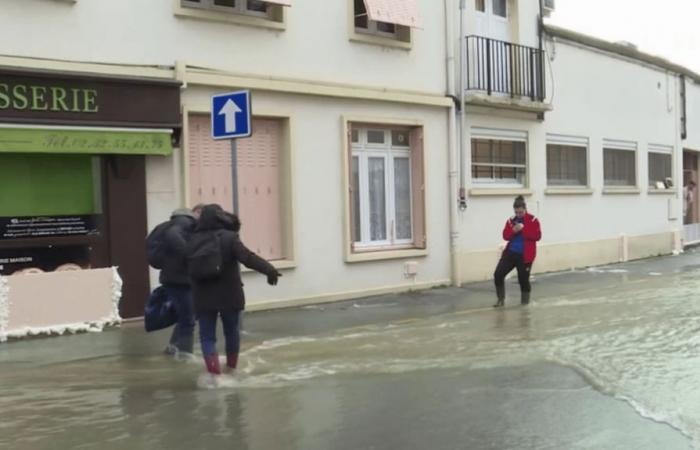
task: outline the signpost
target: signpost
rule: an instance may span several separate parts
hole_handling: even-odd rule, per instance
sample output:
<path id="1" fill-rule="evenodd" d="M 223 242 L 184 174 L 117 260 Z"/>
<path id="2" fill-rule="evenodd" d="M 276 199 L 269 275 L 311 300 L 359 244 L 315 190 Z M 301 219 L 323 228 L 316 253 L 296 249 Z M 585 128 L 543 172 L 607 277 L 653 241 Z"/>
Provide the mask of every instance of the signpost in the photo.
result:
<path id="1" fill-rule="evenodd" d="M 252 112 L 250 91 L 245 90 L 214 95 L 212 98 L 211 121 L 212 138 L 216 140 L 231 139 L 232 164 L 232 181 L 233 209 L 234 213 L 238 214 L 238 196 L 237 155 L 236 138 L 248 137 L 252 135 Z"/>

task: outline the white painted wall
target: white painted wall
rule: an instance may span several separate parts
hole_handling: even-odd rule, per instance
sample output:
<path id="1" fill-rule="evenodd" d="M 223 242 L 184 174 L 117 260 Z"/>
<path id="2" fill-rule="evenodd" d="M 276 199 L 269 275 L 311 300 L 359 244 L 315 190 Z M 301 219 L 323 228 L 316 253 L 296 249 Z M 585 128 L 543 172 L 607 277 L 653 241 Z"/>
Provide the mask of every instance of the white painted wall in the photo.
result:
<path id="1" fill-rule="evenodd" d="M 172 66 L 178 59 L 190 65 L 261 75 L 366 85 L 445 94 L 445 34 L 444 3 L 431 0 L 419 0 L 418 5 L 424 28 L 413 30 L 413 48 L 409 51 L 350 41 L 348 28 L 349 0 L 296 0 L 288 10 L 286 31 L 277 31 L 240 25 L 175 17 L 173 0 L 80 0 L 75 3 L 43 0 L 0 0 L 0 42 L 4 42 L 2 54 L 83 61 Z"/>
<path id="2" fill-rule="evenodd" d="M 679 212 L 678 190 L 670 195 L 651 195 L 647 193 L 647 150 L 649 143 L 675 146 L 675 183 L 679 187 L 682 173 L 682 157 L 678 125 L 678 79 L 658 69 L 602 53 L 596 50 L 559 41 L 546 47 L 551 58 L 550 89 L 554 110 L 548 113 L 544 122 L 531 119 L 507 118 L 505 113 L 479 114 L 468 112 L 468 127 L 485 127 L 524 131 L 528 134 L 529 187 L 534 193 L 527 199 L 530 211 L 540 218 L 543 230 L 543 244 L 593 241 L 617 237 L 622 233 L 630 235 L 643 235 L 669 232 L 683 227 L 680 220 L 668 220 L 669 200 Z M 546 195 L 546 133 L 562 134 L 589 138 L 590 183 L 595 192 L 591 195 L 563 196 Z M 461 250 L 468 252 L 496 248 L 501 242 L 501 231 L 505 221 L 512 213 L 513 194 L 503 197 L 470 197 L 468 210 L 462 215 Z M 641 193 L 629 195 L 603 195 L 603 139 L 630 140 L 638 143 L 637 159 L 638 163 L 637 176 Z M 700 134 L 700 116 L 696 125 Z M 700 113 L 700 101 L 696 107 Z"/>
<path id="3" fill-rule="evenodd" d="M 444 108 L 416 107 L 375 102 L 355 101 L 261 92 L 253 92 L 254 110 L 271 111 L 290 116 L 293 153 L 293 202 L 297 268 L 286 270 L 278 288 L 267 287 L 265 277 L 252 273 L 244 274 L 247 296 L 251 305 L 258 301 L 292 299 L 350 292 L 357 292 L 389 286 L 410 285 L 414 282 L 404 277 L 404 259 L 374 262 L 344 263 L 343 238 L 344 225 L 342 171 L 342 119 L 344 115 L 382 118 L 391 123 L 392 119 L 421 120 L 425 130 L 427 219 L 429 256 L 407 259 L 419 262 L 419 268 L 415 283 L 440 282 L 450 278 L 449 231 L 447 189 L 447 113 Z M 214 90 L 202 87 L 191 87 L 182 93 L 184 106 L 195 108 L 206 106 Z"/>

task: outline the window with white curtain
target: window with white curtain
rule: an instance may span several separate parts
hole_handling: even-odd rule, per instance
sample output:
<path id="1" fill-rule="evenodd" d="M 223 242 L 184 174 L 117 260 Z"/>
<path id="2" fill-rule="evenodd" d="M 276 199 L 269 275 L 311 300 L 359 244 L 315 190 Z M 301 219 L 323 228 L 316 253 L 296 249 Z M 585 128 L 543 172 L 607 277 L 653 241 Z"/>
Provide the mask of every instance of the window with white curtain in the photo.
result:
<path id="1" fill-rule="evenodd" d="M 410 130 L 397 128 L 351 127 L 351 158 L 352 220 L 354 248 L 408 244 L 413 244 L 412 179 L 412 162 L 410 142 Z"/>

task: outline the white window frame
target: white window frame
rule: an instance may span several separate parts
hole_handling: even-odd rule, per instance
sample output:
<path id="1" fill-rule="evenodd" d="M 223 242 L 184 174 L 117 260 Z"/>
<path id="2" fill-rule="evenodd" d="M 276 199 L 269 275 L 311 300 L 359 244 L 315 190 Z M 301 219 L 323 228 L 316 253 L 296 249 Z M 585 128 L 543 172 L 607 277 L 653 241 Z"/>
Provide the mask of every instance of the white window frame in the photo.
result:
<path id="1" fill-rule="evenodd" d="M 276 5 L 268 3 L 268 7 L 265 13 L 248 9 L 248 0 L 235 0 L 235 6 L 231 7 L 223 6 L 214 4 L 214 0 L 201 0 L 197 1 L 185 0 L 181 0 L 181 7 L 202 9 L 204 10 L 222 12 L 230 14 L 234 14 L 262 18 L 268 20 L 274 20 L 273 9 Z"/>
<path id="2" fill-rule="evenodd" d="M 605 190 L 626 189 L 638 189 L 640 176 L 638 157 L 638 147 L 637 142 L 608 139 L 603 139 L 603 186 Z M 634 163 L 635 179 L 633 185 L 614 185 L 606 183 L 605 174 L 605 149 L 616 151 L 625 151 L 632 152 L 634 156 Z"/>
<path id="3" fill-rule="evenodd" d="M 472 128 L 470 143 L 470 152 L 472 147 L 472 143 L 474 139 L 516 142 L 524 143 L 525 147 L 525 164 L 483 163 L 475 163 L 473 154 L 470 162 L 469 173 L 471 174 L 474 166 L 491 167 L 523 168 L 525 172 L 523 183 L 515 182 L 504 182 L 498 179 L 476 178 L 472 176 L 472 185 L 477 188 L 519 189 L 528 187 L 529 177 L 528 137 L 527 132 L 512 130 L 501 130 L 481 128 Z"/>
<path id="4" fill-rule="evenodd" d="M 401 127 L 352 126 L 352 131 L 357 130 L 359 137 L 359 142 L 351 142 L 351 159 L 357 157 L 358 161 L 360 210 L 355 212 L 360 214 L 360 238 L 352 243 L 354 250 L 366 250 L 384 248 L 410 248 L 414 246 L 413 200 L 413 190 L 409 189 L 409 204 L 411 220 L 411 238 L 396 239 L 396 204 L 394 158 L 404 158 L 409 160 L 409 186 L 413 186 L 411 147 L 408 142 L 406 146 L 395 146 L 391 143 L 393 131 Z M 369 177 L 369 158 L 383 158 L 385 162 L 385 199 L 386 239 L 373 241 L 371 239 Z M 384 144 L 368 143 L 368 131 L 384 131 Z M 354 222 L 349 225 L 354 228 Z"/>
<path id="5" fill-rule="evenodd" d="M 548 160 L 547 158 L 545 167 L 547 186 L 548 188 L 561 189 L 573 189 L 590 188 L 590 142 L 588 138 L 584 137 L 571 136 L 556 134 L 547 134 L 545 153 L 545 157 L 548 158 L 548 145 L 570 146 L 569 147 L 585 148 L 585 154 L 586 180 L 585 185 L 550 184 L 550 180 L 548 174 Z"/>
<path id="6" fill-rule="evenodd" d="M 668 188 L 658 188 L 649 184 L 649 179 L 651 167 L 649 165 L 649 155 L 654 154 L 659 154 L 663 155 L 670 156 L 671 160 L 671 171 L 670 178 L 673 186 L 675 186 L 674 154 L 674 150 L 673 146 L 668 145 L 650 144 L 648 145 L 647 168 L 647 182 L 649 190 L 672 190 L 674 187 Z"/>

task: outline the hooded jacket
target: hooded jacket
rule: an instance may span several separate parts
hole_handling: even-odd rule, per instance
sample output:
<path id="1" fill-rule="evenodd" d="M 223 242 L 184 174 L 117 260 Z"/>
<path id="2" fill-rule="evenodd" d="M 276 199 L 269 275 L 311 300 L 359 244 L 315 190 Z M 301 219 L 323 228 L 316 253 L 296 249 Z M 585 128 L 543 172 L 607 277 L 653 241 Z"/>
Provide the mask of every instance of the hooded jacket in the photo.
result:
<path id="1" fill-rule="evenodd" d="M 241 242 L 238 232 L 240 225 L 235 216 L 225 213 L 221 208 L 214 205 L 207 205 L 203 209 L 194 234 L 206 233 L 210 235 L 215 232 L 220 238 L 223 264 L 221 276 L 215 279 L 207 280 L 192 280 L 192 291 L 196 312 L 243 310 L 245 306 L 245 297 L 241 277 L 240 264 L 270 277 L 275 277 L 279 274 L 271 264 L 251 251 Z"/>
<path id="2" fill-rule="evenodd" d="M 159 278 L 161 284 L 165 285 L 169 284 L 171 285 L 190 286 L 190 281 L 186 269 L 186 259 L 185 254 L 186 244 L 191 234 L 194 230 L 196 221 L 191 215 L 173 215 L 170 220 L 168 228 L 165 231 L 164 240 L 167 258 L 162 267 Z"/>

